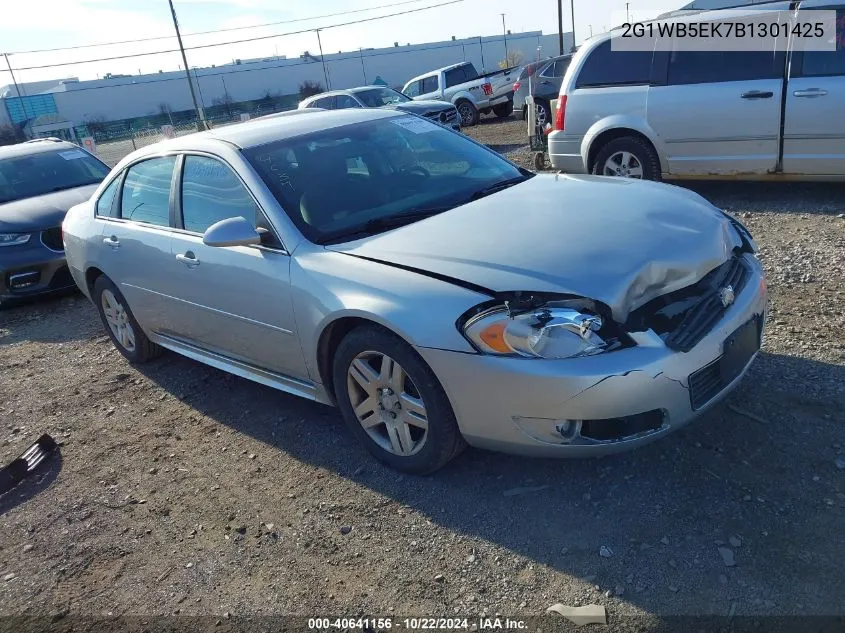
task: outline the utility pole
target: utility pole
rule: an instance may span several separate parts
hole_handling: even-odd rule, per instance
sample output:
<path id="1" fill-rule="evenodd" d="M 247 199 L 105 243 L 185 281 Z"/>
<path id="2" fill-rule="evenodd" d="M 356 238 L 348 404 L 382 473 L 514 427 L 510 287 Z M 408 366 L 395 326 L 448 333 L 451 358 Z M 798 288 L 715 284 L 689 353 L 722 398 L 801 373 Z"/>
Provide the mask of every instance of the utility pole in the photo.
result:
<path id="1" fill-rule="evenodd" d="M 13 71 L 9 60 L 8 53 L 3 53 L 5 60 L 13 82 L 17 96 L 23 112 L 25 119 L 29 118 L 27 114 L 26 109 L 25 102 L 23 102 L 19 87 Z"/>
<path id="2" fill-rule="evenodd" d="M 559 54 L 562 55 L 564 54 L 563 21 L 562 0 L 557 0 L 558 8 L 559 46 Z"/>
<path id="3" fill-rule="evenodd" d="M 485 65 L 483 51 L 483 43 L 482 38 L 483 37 L 479 36 L 479 43 L 481 56 L 482 72 L 484 72 L 486 67 Z"/>
<path id="4" fill-rule="evenodd" d="M 326 90 L 331 90 L 327 70 L 320 38 L 320 29 L 315 29 L 318 41 L 318 44 L 323 71 L 326 84 Z"/>
<path id="5" fill-rule="evenodd" d="M 361 47 L 359 47 L 359 52 L 362 70 L 363 77 L 364 81 L 364 85 L 367 85 L 367 80 L 366 73 L 363 56 Z"/>
<path id="6" fill-rule="evenodd" d="M 500 14 L 502 18 L 503 30 L 503 35 L 505 54 L 505 60 L 506 64 L 509 64 L 508 50 L 507 43 L 507 36 L 505 20 L 505 13 Z"/>
<path id="7" fill-rule="evenodd" d="M 176 15 L 172 0 L 168 0 L 177 37 L 185 69 L 186 77 L 188 82 L 193 103 L 199 119 L 199 124 L 203 130 L 209 129 L 203 110 L 198 104 L 193 84 L 191 80 L 190 72 L 186 56 L 185 50 L 183 45 Z"/>
<path id="8" fill-rule="evenodd" d="M 575 37 L 575 29 L 574 6 L 574 0 L 570 0 L 571 10 L 572 34 L 573 41 L 571 51 L 573 54 L 576 50 Z"/>
<path id="9" fill-rule="evenodd" d="M 626 22 L 630 23 L 629 6 L 630 2 L 626 2 Z"/>

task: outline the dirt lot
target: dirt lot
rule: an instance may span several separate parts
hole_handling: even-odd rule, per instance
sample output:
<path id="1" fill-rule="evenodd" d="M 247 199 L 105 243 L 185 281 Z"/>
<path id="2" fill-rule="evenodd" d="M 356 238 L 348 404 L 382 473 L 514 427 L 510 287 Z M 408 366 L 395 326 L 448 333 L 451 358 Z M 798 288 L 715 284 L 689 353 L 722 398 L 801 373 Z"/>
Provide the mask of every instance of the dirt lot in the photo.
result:
<path id="1" fill-rule="evenodd" d="M 113 615 L 213 615 L 209 630 L 220 630 L 240 616 L 266 614 L 538 616 L 552 603 L 605 605 L 613 630 L 646 627 L 679 615 L 751 616 L 778 615 L 844 615 L 845 432 L 845 189 L 840 185 L 695 184 L 694 188 L 715 203 L 740 214 L 758 241 L 768 273 L 772 307 L 763 353 L 730 401 L 664 441 L 622 456 L 588 461 L 539 461 L 470 450 L 440 473 L 427 478 L 400 476 L 375 463 L 344 429 L 335 410 L 282 394 L 172 354 L 137 369 L 128 365 L 107 340 L 93 307 L 78 295 L 0 310 L 0 460 L 8 462 L 45 431 L 62 440 L 61 456 L 44 475 L 0 499 L 0 615 L 46 616 Z M 501 151 L 525 158 L 522 123 L 485 122 L 470 133 Z M 777 630 L 774 620 L 764 620 L 758 630 Z"/>

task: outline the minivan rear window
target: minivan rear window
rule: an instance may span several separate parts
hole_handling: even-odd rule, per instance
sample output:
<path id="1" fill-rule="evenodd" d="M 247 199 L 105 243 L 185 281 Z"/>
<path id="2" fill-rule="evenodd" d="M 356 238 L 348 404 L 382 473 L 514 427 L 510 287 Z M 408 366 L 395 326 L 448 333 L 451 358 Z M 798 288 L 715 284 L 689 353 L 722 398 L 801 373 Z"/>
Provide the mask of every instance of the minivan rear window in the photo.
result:
<path id="1" fill-rule="evenodd" d="M 582 67 L 577 78 L 575 88 L 600 87 L 620 85 L 628 85 L 649 84 L 651 75 L 652 52 L 628 51 L 612 51 L 611 46 L 611 40 L 609 39 L 600 44 L 589 54 Z"/>

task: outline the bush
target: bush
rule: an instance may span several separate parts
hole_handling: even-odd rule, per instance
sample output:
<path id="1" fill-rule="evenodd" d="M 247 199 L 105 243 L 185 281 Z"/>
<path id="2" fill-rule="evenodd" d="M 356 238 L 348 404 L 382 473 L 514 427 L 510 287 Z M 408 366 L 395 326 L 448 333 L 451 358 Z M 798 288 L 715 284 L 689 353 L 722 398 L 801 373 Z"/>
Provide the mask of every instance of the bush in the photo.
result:
<path id="1" fill-rule="evenodd" d="M 0 126 L 0 146 L 16 144 L 25 140 L 25 138 L 21 130 L 17 126 L 9 125 Z"/>
<path id="2" fill-rule="evenodd" d="M 299 94 L 300 100 L 322 93 L 324 90 L 322 86 L 319 82 L 315 82 L 307 80 L 299 85 Z"/>

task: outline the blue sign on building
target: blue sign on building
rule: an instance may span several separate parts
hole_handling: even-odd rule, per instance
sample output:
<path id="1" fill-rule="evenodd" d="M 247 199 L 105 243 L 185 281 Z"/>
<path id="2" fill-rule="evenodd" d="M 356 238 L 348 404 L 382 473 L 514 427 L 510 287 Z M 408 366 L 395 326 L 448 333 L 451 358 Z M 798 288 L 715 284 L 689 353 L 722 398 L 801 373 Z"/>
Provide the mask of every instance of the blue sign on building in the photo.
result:
<path id="1" fill-rule="evenodd" d="M 57 108 L 52 93 L 19 97 L 15 96 L 7 97 L 4 100 L 9 117 L 13 124 L 19 124 L 46 114 L 57 114 Z"/>

